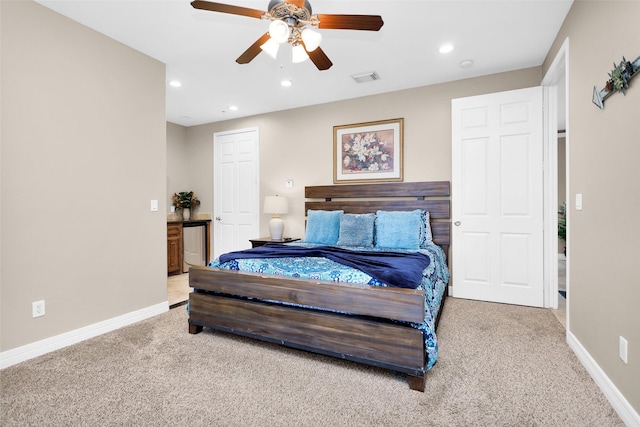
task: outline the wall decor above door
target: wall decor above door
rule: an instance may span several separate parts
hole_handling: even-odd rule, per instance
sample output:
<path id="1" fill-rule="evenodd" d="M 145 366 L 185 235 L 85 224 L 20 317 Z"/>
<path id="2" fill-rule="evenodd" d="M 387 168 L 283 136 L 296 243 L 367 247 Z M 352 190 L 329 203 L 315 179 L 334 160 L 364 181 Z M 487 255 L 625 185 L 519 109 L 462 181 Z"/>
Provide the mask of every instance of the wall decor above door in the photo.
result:
<path id="1" fill-rule="evenodd" d="M 640 56 L 633 61 L 628 61 L 623 57 L 622 61 L 617 66 L 614 62 L 614 68 L 609 74 L 609 80 L 605 83 L 605 87 L 600 90 L 594 85 L 592 102 L 601 109 L 604 109 L 604 101 L 615 92 L 619 91 L 626 95 L 626 91 L 629 86 L 629 81 L 638 74 L 640 73 Z"/>

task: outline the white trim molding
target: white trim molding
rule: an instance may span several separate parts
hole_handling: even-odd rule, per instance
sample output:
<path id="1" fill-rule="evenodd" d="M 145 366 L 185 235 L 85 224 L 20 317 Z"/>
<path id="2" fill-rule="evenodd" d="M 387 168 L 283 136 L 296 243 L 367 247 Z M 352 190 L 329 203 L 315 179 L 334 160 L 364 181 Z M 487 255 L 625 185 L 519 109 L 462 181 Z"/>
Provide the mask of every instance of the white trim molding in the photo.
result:
<path id="1" fill-rule="evenodd" d="M 640 426 L 640 416 L 608 377 L 574 335 L 569 331 L 567 331 L 567 342 L 578 358 L 610 403 L 622 420 L 627 426 Z"/>
<path id="2" fill-rule="evenodd" d="M 167 301 L 138 310 L 84 327 L 13 349 L 0 353 L 0 369 L 4 369 L 8 367 L 22 362 L 45 354 L 115 330 L 166 312 L 170 309 Z"/>

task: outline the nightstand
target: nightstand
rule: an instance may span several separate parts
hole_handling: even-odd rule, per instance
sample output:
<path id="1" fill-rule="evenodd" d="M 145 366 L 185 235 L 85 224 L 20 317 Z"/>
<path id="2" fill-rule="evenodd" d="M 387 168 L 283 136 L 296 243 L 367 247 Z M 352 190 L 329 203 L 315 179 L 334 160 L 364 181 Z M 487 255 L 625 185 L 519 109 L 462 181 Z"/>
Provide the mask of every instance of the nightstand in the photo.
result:
<path id="1" fill-rule="evenodd" d="M 250 239 L 251 245 L 252 243 L 252 248 L 254 248 L 259 247 L 271 242 L 276 243 L 287 243 L 302 240 L 299 238 L 285 238 L 281 240 L 273 240 L 269 237 L 259 237 L 261 238 L 254 239 Z"/>

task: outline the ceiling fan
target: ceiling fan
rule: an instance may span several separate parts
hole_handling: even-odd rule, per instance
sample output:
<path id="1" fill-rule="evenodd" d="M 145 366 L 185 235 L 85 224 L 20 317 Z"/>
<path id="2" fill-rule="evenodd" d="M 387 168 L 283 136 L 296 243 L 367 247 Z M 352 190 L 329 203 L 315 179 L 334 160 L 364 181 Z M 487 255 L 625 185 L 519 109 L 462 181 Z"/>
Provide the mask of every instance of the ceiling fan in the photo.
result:
<path id="1" fill-rule="evenodd" d="M 321 34 L 313 29 L 339 29 L 377 31 L 382 27 L 383 23 L 381 16 L 375 15 L 323 14 L 313 15 L 310 3 L 305 0 L 270 0 L 267 12 L 255 9 L 200 0 L 190 2 L 192 6 L 197 9 L 239 15 L 271 21 L 268 32 L 263 35 L 235 60 L 240 64 L 246 64 L 251 61 L 262 51 L 275 59 L 280 44 L 287 42 L 292 46 L 292 62 L 301 62 L 309 58 L 319 70 L 327 70 L 333 65 L 329 58 L 319 46 L 321 39 Z"/>

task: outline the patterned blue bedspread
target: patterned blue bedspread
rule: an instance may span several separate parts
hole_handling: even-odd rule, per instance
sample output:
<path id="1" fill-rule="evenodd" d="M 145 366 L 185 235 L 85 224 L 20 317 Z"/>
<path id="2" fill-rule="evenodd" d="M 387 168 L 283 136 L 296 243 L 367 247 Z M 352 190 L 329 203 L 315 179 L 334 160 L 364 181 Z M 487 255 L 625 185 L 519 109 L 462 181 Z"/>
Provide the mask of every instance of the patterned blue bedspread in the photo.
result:
<path id="1" fill-rule="evenodd" d="M 220 263 L 219 258 L 213 261 L 208 265 L 211 267 L 307 279 L 382 286 L 387 285 L 363 272 L 328 259 L 319 257 L 303 257 L 299 258 L 286 257 L 282 258 L 258 259 L 238 259 Z M 425 318 L 423 324 L 411 324 L 423 332 L 427 357 L 427 370 L 431 369 L 436 362 L 438 354 L 438 346 L 435 331 L 435 322 L 441 302 L 449 280 L 449 272 L 447 267 L 445 252 L 438 246 L 432 243 L 425 248 L 419 250 L 430 257 L 431 261 L 423 272 L 422 283 L 417 289 L 423 290 L 425 297 Z M 312 247 L 319 245 L 300 242 L 296 242 L 289 245 Z M 370 251 L 381 251 L 381 249 L 371 248 Z M 394 250 L 394 252 L 413 252 L 411 251 Z"/>

